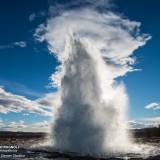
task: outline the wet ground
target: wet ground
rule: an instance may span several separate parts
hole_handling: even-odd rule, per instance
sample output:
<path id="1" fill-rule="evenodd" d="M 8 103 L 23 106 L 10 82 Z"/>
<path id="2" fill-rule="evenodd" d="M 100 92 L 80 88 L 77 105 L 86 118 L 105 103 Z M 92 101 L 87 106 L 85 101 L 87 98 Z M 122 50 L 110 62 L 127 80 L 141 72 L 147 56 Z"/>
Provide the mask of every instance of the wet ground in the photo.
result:
<path id="1" fill-rule="evenodd" d="M 37 135 L 31 134 L 29 137 L 27 134 L 27 136 L 22 133 L 17 136 L 18 137 L 12 136 L 10 137 L 0 136 L 0 160 L 23 160 L 21 159 L 28 160 L 79 160 L 160 160 L 160 137 L 155 137 L 145 138 L 141 137 L 135 139 L 137 143 L 142 144 L 140 143 L 146 144 L 149 146 L 154 146 L 154 149 L 149 153 L 148 154 L 144 154 L 142 149 L 142 153 L 138 154 L 129 153 L 124 155 L 122 154 L 113 155 L 109 154 L 101 156 L 81 155 L 76 153 L 66 152 L 62 152 L 58 151 L 52 147 L 47 147 L 47 145 L 41 145 L 43 144 L 47 141 L 48 137 L 45 136 L 47 135 Z"/>

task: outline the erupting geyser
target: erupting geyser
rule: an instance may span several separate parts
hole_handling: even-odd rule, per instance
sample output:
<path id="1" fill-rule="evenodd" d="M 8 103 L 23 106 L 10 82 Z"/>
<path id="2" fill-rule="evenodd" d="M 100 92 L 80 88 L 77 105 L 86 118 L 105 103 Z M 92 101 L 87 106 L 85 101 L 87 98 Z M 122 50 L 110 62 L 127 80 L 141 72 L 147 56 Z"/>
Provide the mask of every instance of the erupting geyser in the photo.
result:
<path id="1" fill-rule="evenodd" d="M 53 127 L 53 137 L 55 147 L 63 151 L 69 151 L 87 154 L 102 154 L 108 152 L 112 153 L 119 152 L 128 152 L 129 149 L 133 149 L 132 143 L 128 134 L 127 115 L 128 98 L 123 83 L 116 83 L 116 78 L 124 75 L 128 72 L 134 71 L 132 66 L 136 60 L 133 56 L 133 51 L 146 43 L 149 38 L 147 35 L 140 35 L 139 30 L 140 23 L 126 19 L 109 11 L 99 11 L 96 6 L 92 7 L 87 5 L 83 8 L 71 7 L 71 10 L 60 10 L 61 12 L 55 16 L 51 17 L 48 21 L 46 26 L 40 25 L 35 34 L 40 41 L 47 41 L 50 51 L 56 55 L 61 64 L 53 76 L 54 85 L 58 85 L 61 96 L 61 104 L 58 109 L 58 114 Z"/>
<path id="2" fill-rule="evenodd" d="M 62 78 L 61 84 L 62 94 L 62 104 L 59 110 L 59 116 L 55 124 L 53 133 L 56 147 L 67 151 L 67 150 L 76 152 L 85 153 L 97 154 L 104 153 L 107 151 L 124 151 L 129 144 L 130 143 L 127 131 L 127 123 L 126 114 L 127 98 L 124 90 L 122 85 L 112 86 L 107 67 L 105 64 L 105 62 L 98 52 L 91 52 L 96 49 L 91 46 L 90 50 L 85 46 L 81 40 L 73 36 L 70 40 L 68 38 L 68 47 L 67 51 L 69 55 L 68 59 L 64 64 L 65 69 L 65 73 Z"/>

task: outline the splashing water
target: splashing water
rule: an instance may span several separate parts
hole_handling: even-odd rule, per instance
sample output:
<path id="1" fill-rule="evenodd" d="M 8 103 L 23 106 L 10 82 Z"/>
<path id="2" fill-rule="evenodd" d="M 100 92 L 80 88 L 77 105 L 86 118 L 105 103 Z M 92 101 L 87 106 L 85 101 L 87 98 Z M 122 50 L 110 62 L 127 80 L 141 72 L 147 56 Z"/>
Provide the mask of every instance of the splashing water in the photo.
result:
<path id="1" fill-rule="evenodd" d="M 127 131 L 126 109 L 127 103 L 127 97 L 125 93 L 123 85 L 112 86 L 110 80 L 111 79 L 107 80 L 108 76 L 108 70 L 103 59 L 98 52 L 88 52 L 96 49 L 89 45 L 86 47 L 81 40 L 73 37 L 68 41 L 68 51 L 70 55 L 68 59 L 64 64 L 65 68 L 65 73 L 62 79 L 62 104 L 59 110 L 59 116 L 54 127 L 54 137 L 56 141 L 55 143 L 57 147 L 63 150 L 68 150 L 83 153 L 83 152 L 90 153 L 103 153 L 107 150 L 108 151 L 121 151 L 126 149 L 130 143 Z"/>
<path id="2" fill-rule="evenodd" d="M 123 83 L 117 83 L 115 79 L 118 77 L 123 76 L 128 72 L 134 71 L 132 66 L 136 60 L 133 56 L 133 51 L 146 43 L 150 36 L 139 33 L 140 23 L 123 18 L 122 17 L 111 12 L 102 13 L 94 8 L 86 8 L 84 9 L 76 9 L 62 12 L 60 15 L 49 19 L 46 26 L 40 25 L 36 32 L 35 36 L 41 41 L 47 41 L 50 51 L 56 55 L 61 64 L 54 75 L 52 77 L 55 85 L 59 86 L 59 89 L 61 93 L 61 104 L 58 110 L 58 114 L 53 127 L 53 137 L 55 147 L 63 151 L 69 151 L 87 154 L 97 154 L 127 152 L 138 151 L 139 149 L 132 141 L 132 139 L 128 132 L 127 116 L 128 98 Z"/>

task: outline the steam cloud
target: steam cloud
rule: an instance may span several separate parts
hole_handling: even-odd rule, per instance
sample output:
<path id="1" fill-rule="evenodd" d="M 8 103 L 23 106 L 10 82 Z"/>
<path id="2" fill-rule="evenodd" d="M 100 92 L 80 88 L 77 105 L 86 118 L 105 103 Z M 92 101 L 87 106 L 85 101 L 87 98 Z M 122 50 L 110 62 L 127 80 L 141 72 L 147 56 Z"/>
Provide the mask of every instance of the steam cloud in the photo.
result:
<path id="1" fill-rule="evenodd" d="M 135 57 L 133 57 L 133 52 L 141 46 L 145 45 L 146 41 L 151 38 L 148 35 L 139 33 L 141 24 L 123 17 L 112 12 L 107 9 L 103 9 L 101 2 L 108 4 L 108 1 L 103 0 L 98 3 L 91 3 L 94 1 L 84 1 L 87 2 L 80 5 L 80 1 L 72 2 L 70 6 L 61 6 L 60 4 L 56 6 L 58 9 L 55 16 L 51 16 L 46 25 L 41 24 L 37 29 L 35 35 L 38 40 L 47 42 L 49 50 L 57 57 L 61 64 L 57 69 L 57 72 L 52 75 L 54 85 L 59 86 L 59 90 L 61 94 L 61 104 L 58 111 L 58 115 L 53 128 L 53 133 L 54 145 L 60 150 L 84 153 L 99 154 L 109 152 L 127 152 L 132 144 L 127 129 L 127 114 L 128 98 L 123 84 L 118 84 L 115 79 L 118 77 L 123 76 L 128 72 L 134 71 L 133 65 L 135 61 Z"/>

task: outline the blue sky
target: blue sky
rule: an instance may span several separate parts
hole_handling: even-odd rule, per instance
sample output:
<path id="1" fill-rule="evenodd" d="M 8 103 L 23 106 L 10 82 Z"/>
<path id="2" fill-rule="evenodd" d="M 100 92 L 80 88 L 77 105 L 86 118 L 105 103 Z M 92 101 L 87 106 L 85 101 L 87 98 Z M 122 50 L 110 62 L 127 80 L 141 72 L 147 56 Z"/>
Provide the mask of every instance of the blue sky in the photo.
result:
<path id="1" fill-rule="evenodd" d="M 45 21 L 47 17 L 48 8 L 52 1 L 41 0 L 37 1 L 29 0 L 24 1 L 16 0 L 12 1 L 6 0 L 0 2 L 0 45 L 0 86 L 4 87 L 5 91 L 17 95 L 23 96 L 28 99 L 33 100 L 43 97 L 45 94 L 50 93 L 56 90 L 55 88 L 48 87 L 50 82 L 51 82 L 49 78 L 54 71 L 58 63 L 54 56 L 49 54 L 46 44 L 35 41 L 33 35 L 37 26 Z M 123 14 L 132 20 L 138 21 L 142 23 L 141 30 L 144 33 L 149 33 L 152 37 L 146 45 L 134 52 L 137 57 L 137 62 L 135 67 L 143 70 L 131 73 L 128 73 L 125 77 L 121 78 L 124 82 L 130 99 L 130 110 L 129 108 L 130 119 L 139 119 L 147 117 L 156 117 L 160 116 L 160 109 L 146 109 L 145 106 L 153 102 L 159 104 L 160 100 L 159 94 L 160 86 L 159 84 L 160 80 L 160 65 L 159 61 L 160 57 L 160 50 L 159 43 L 160 39 L 159 34 L 160 22 L 158 21 L 160 1 L 156 0 L 147 0 L 136 1 L 122 0 L 124 1 L 114 0 L 115 6 L 113 6 L 113 11 Z M 51 119 L 47 116 L 37 115 L 31 112 L 27 117 L 24 113 L 27 111 L 23 111 L 18 113 L 10 112 L 6 114 L 0 112 L 0 117 L 3 121 L 8 122 L 23 120 L 28 124 L 30 123 L 48 120 Z"/>
<path id="2" fill-rule="evenodd" d="M 149 33 L 152 37 L 145 46 L 137 50 L 135 53 L 138 58 L 137 62 L 136 67 L 142 69 L 142 71 L 129 74 L 124 79 L 130 98 L 131 108 L 132 106 L 131 113 L 131 117 L 142 118 L 140 117 L 154 116 L 158 116 L 160 115 L 160 111 L 158 110 L 155 111 L 149 110 L 144 109 L 144 106 L 152 102 L 159 102 L 160 98 L 158 93 L 160 89 L 160 84 L 159 86 L 160 78 L 160 65 L 159 61 L 160 57 L 159 36 L 160 31 L 159 30 L 160 26 L 160 22 L 156 19 L 159 14 L 159 10 L 158 6 L 160 5 L 160 2 L 156 0 L 150 1 L 146 1 L 142 0 L 137 2 L 138 1 L 130 1 L 124 0 L 122 4 L 122 1 L 117 0 L 116 3 L 118 7 L 118 8 L 121 12 L 132 20 L 134 20 L 138 21 L 142 23 L 141 30 L 141 31 L 145 33 Z"/>

